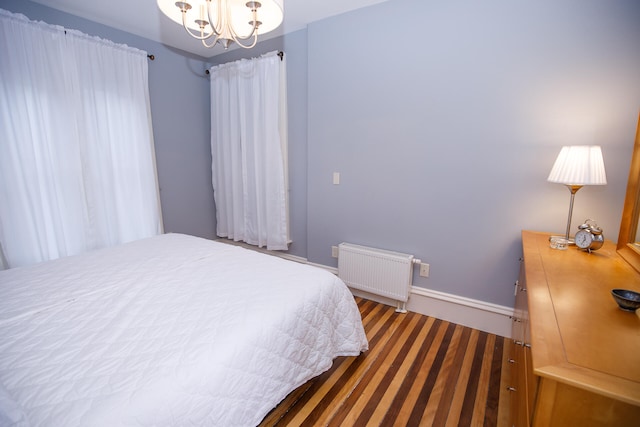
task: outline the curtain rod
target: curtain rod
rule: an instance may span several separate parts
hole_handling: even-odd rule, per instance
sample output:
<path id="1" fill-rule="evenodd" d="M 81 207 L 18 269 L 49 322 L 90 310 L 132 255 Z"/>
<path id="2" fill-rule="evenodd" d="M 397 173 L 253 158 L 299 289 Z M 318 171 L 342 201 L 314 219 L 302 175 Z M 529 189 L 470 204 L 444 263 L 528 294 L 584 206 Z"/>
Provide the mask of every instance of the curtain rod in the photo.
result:
<path id="1" fill-rule="evenodd" d="M 147 54 L 148 59 L 152 60 L 151 61 L 155 60 L 155 55 L 151 54 Z M 67 34 L 67 30 L 65 28 L 64 32 L 65 36 Z M 283 52 L 279 52 L 278 55 L 281 55 L 282 53 Z M 282 60 L 282 55 L 281 58 Z"/>
<path id="2" fill-rule="evenodd" d="M 284 56 L 284 52 L 282 51 L 278 51 L 277 56 L 279 56 L 281 61 L 282 61 Z M 206 69 L 205 72 L 206 75 L 209 75 L 210 73 L 209 69 Z"/>
<path id="3" fill-rule="evenodd" d="M 281 61 L 282 61 L 284 56 L 284 52 L 282 51 L 278 51 L 277 56 L 279 56 Z M 148 54 L 147 57 L 152 61 L 156 60 L 155 59 L 155 55 L 151 54 Z M 209 74 L 209 72 L 210 71 L 206 70 L 206 73 Z"/>

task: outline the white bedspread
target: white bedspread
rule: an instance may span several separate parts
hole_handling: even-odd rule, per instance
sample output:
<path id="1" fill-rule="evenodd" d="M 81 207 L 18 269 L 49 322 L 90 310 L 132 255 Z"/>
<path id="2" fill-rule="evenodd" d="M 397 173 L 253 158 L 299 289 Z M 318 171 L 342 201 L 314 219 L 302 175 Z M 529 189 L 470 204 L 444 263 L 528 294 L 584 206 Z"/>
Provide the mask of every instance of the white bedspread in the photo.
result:
<path id="1" fill-rule="evenodd" d="M 107 249 L 27 267 L 0 272 L 0 426 L 190 426 L 254 426 L 293 389 L 328 369 L 336 356 L 357 355 L 368 347 L 356 303 L 347 288 L 337 277 L 323 270 L 221 243 L 178 234 L 168 234 Z"/>

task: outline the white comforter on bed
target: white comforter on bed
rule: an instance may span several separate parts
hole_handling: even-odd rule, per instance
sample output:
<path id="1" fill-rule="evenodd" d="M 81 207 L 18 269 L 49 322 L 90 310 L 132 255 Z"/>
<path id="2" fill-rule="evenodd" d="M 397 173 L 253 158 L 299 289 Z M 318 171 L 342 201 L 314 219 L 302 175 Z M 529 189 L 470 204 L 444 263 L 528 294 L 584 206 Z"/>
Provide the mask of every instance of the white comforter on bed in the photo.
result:
<path id="1" fill-rule="evenodd" d="M 339 279 L 324 270 L 247 250 L 239 247 L 178 234 L 168 234 L 111 248 L 31 266 L 0 272 L 0 425 L 39 426 L 134 426 L 187 425 L 254 426 L 293 389 L 328 369 L 336 355 L 357 355 L 368 348 L 358 309 L 351 294 Z"/>

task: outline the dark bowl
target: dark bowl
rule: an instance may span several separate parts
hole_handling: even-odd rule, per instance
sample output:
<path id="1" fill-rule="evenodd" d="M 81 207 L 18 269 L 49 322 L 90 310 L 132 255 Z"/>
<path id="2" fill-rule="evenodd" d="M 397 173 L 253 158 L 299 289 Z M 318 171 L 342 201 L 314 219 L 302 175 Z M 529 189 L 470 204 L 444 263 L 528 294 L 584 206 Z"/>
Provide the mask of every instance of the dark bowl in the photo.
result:
<path id="1" fill-rule="evenodd" d="M 614 299 L 617 303 L 620 309 L 632 312 L 640 308 L 640 293 L 629 290 L 621 289 L 613 289 L 611 292 Z"/>

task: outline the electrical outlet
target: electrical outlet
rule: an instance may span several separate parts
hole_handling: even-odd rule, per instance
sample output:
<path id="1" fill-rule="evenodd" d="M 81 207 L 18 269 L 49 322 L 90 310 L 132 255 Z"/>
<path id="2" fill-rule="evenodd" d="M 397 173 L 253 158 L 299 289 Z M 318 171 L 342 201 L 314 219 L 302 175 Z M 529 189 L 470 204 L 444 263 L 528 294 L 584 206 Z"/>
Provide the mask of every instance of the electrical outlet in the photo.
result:
<path id="1" fill-rule="evenodd" d="M 419 275 L 422 277 L 429 277 L 430 267 L 430 265 L 425 263 L 420 263 L 420 270 Z"/>
<path id="2" fill-rule="evenodd" d="M 339 250 L 338 246 L 332 246 L 331 249 L 332 257 L 334 258 L 338 258 Z"/>

